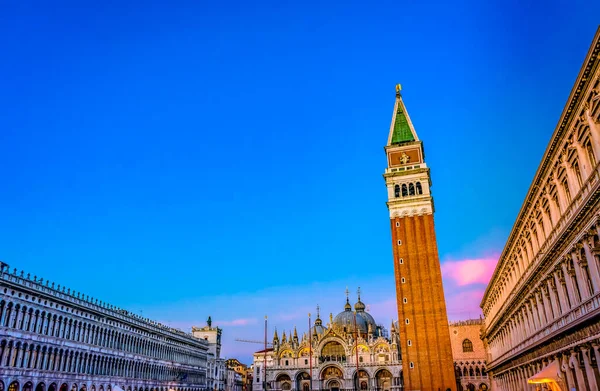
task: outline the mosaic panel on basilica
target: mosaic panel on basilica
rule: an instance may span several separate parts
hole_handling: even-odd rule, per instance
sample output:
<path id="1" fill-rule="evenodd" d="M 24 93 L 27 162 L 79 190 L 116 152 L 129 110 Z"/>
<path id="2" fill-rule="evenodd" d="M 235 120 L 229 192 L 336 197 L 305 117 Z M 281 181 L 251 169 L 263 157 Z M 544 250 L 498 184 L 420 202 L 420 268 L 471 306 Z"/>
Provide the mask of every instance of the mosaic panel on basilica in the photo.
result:
<path id="1" fill-rule="evenodd" d="M 205 391 L 208 342 L 181 331 L 150 320 L 37 277 L 21 272 L 9 272 L 6 264 L 0 264 L 0 391 L 120 391 Z"/>
<path id="2" fill-rule="evenodd" d="M 536 385 L 555 390 L 598 390 L 600 385 L 600 220 L 600 108 L 600 28 L 594 39 L 541 162 L 485 294 L 481 305 L 486 319 L 483 337 L 489 351 L 488 368 L 494 390 L 535 390 Z"/>
<path id="3" fill-rule="evenodd" d="M 328 323 L 324 325 L 319 315 L 310 331 L 299 337 L 296 330 L 288 336 L 284 332 L 280 340 L 277 331 L 273 337 L 272 348 L 254 353 L 253 391 L 260 391 L 266 389 L 273 391 L 296 390 L 329 390 L 333 391 L 356 390 L 399 391 L 402 387 L 402 368 L 397 327 L 393 322 L 389 331 L 376 323 L 374 318 L 367 312 L 359 297 L 353 311 L 348 299 L 342 312 L 335 316 L 331 315 Z M 266 387 L 265 386 L 265 362 L 266 364 Z"/>

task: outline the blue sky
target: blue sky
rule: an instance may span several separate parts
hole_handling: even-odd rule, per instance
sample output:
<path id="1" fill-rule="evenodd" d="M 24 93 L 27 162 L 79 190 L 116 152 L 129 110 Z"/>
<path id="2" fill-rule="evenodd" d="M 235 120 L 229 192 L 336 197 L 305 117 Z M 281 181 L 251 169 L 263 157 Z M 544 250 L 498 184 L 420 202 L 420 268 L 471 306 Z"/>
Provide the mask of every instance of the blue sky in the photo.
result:
<path id="1" fill-rule="evenodd" d="M 374 5 L 361 2 L 45 2 L 7 1 L 0 5 L 1 60 L 0 65 L 0 259 L 11 265 L 111 303 L 182 328 L 203 324 L 208 315 L 225 328 L 223 353 L 248 361 L 255 346 L 233 343 L 234 338 L 261 339 L 264 314 L 277 329 L 306 328 L 306 314 L 320 304 L 325 315 L 342 310 L 345 286 L 359 287 L 377 320 L 387 325 L 395 317 L 390 237 L 382 175 L 386 162 L 383 150 L 392 114 L 395 83 L 402 83 L 405 103 L 426 150 L 426 159 L 432 171 L 436 226 L 450 319 L 475 317 L 487 275 L 503 246 L 598 25 L 600 4 L 580 1 L 434 3 L 383 1 Z M 465 280 L 460 267 L 478 264 L 483 276 Z"/>

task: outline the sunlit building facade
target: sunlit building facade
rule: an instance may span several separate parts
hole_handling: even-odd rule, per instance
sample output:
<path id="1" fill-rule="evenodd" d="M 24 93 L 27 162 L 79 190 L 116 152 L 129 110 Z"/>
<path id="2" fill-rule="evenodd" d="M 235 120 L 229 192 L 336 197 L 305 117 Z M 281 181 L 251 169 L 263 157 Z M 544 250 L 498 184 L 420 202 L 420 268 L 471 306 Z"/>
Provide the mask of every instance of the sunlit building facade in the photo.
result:
<path id="1" fill-rule="evenodd" d="M 598 164 L 600 157 L 600 29 L 594 39 L 534 178 L 487 289 L 481 304 L 485 317 L 484 339 L 489 351 L 487 366 L 494 390 L 535 390 L 536 385 L 554 389 L 598 390 L 600 385 L 600 268 L 600 174 Z"/>
<path id="2" fill-rule="evenodd" d="M 0 391 L 110 391 L 119 388 L 126 391 L 206 391 L 207 341 L 195 338 L 188 334 L 123 310 L 30 274 L 10 272 L 6 264 L 0 264 Z"/>
<path id="3" fill-rule="evenodd" d="M 450 322 L 449 327 L 453 358 L 458 391 L 476 391 L 480 390 L 484 391 L 488 390 L 490 384 L 486 366 L 487 354 L 484 344 L 480 337 L 484 323 L 482 319 L 471 319 L 466 320 Z"/>

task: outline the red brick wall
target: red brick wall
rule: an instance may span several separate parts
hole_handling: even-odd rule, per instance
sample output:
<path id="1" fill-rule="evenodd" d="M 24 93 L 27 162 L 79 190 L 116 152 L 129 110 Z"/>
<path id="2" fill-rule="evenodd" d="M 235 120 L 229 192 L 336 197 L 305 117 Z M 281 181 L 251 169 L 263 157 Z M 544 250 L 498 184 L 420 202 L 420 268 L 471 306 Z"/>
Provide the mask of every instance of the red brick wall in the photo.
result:
<path id="1" fill-rule="evenodd" d="M 439 259 L 432 214 L 391 219 L 391 223 L 400 336 L 405 390 L 437 391 L 456 390 L 453 361 Z M 410 368 L 410 362 L 414 363 L 414 368 Z M 413 343 L 408 347 L 408 339 Z M 405 283 L 400 282 L 405 277 Z M 403 303 L 405 297 L 408 303 Z M 407 318 L 410 324 L 405 324 Z M 401 245 L 397 244 L 401 239 Z M 403 259 L 402 265 L 399 259 Z"/>

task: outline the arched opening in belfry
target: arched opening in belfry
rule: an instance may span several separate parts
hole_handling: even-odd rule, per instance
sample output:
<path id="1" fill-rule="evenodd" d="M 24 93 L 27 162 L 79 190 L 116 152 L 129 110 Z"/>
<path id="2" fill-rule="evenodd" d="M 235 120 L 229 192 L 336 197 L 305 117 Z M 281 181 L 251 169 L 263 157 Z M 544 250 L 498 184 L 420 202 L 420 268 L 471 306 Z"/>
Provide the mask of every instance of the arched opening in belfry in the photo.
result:
<path id="1" fill-rule="evenodd" d="M 417 195 L 422 195 L 423 193 L 422 186 L 420 182 L 416 182 L 416 191 Z"/>

